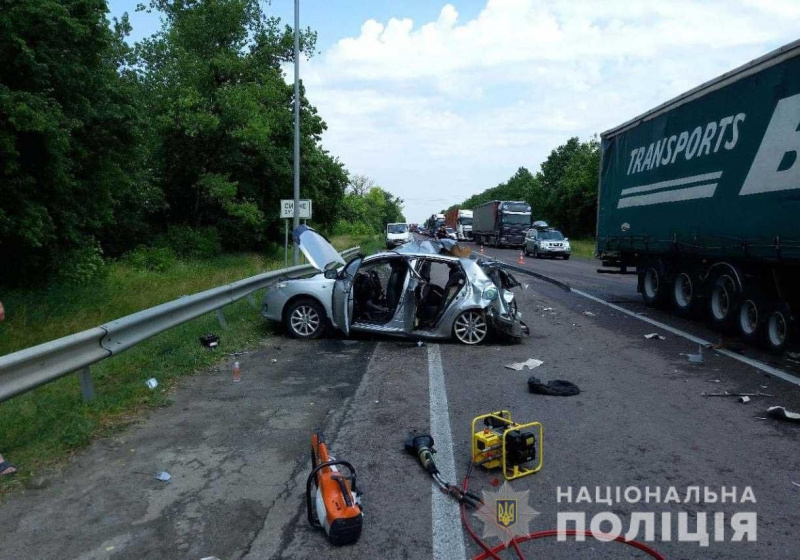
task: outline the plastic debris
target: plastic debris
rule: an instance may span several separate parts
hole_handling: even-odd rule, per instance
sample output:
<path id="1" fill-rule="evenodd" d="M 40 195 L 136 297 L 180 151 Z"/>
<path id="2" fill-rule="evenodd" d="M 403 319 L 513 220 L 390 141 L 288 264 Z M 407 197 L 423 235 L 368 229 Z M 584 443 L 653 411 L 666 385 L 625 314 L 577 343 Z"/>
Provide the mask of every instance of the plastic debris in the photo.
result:
<path id="1" fill-rule="evenodd" d="M 418 348 L 419 347 L 423 347 L 424 346 L 424 342 L 422 340 L 418 340 L 416 344 Z"/>
<path id="2" fill-rule="evenodd" d="M 165 482 L 169 481 L 171 479 L 171 475 L 166 471 L 161 471 L 156 474 L 155 477 L 158 480 Z"/>
<path id="3" fill-rule="evenodd" d="M 555 310 L 551 307 L 546 307 L 541 310 L 545 312 L 546 312 Z"/>
<path id="4" fill-rule="evenodd" d="M 212 333 L 208 333 L 200 337 L 199 338 L 201 344 L 205 347 L 209 349 L 213 349 L 219 345 L 220 340 L 218 335 Z"/>
<path id="5" fill-rule="evenodd" d="M 689 362 L 695 364 L 702 364 L 704 363 L 702 346 L 698 346 L 698 354 L 684 354 Z"/>
<path id="6" fill-rule="evenodd" d="M 534 369 L 538 367 L 544 363 L 543 361 L 531 358 L 524 362 L 508 364 L 503 367 L 514 370 L 518 371 L 522 371 L 526 367 L 529 369 Z"/>
<path id="7" fill-rule="evenodd" d="M 659 340 L 665 340 L 666 337 L 661 335 L 657 333 L 652 333 L 644 335 L 644 338 L 650 340 L 654 339 Z"/>
<path id="8" fill-rule="evenodd" d="M 794 422 L 800 423 L 800 414 L 786 410 L 785 407 L 779 406 L 770 407 L 767 411 L 767 415 L 772 418 Z"/>
<path id="9" fill-rule="evenodd" d="M 278 362 L 278 360 L 273 358 L 273 359 L 270 360 L 271 364 L 272 362 L 273 364 Z"/>
<path id="10" fill-rule="evenodd" d="M 590 311 L 586 311 L 585 310 L 584 315 L 592 317 L 597 315 L 596 314 Z"/>
<path id="11" fill-rule="evenodd" d="M 529 393 L 540 394 L 554 396 L 572 396 L 580 394 L 580 390 L 578 386 L 571 382 L 563 380 L 554 380 L 544 383 L 532 375 L 528 380 Z"/>
<path id="12" fill-rule="evenodd" d="M 800 483 L 794 482 L 791 483 L 794 485 L 800 487 Z"/>
<path id="13" fill-rule="evenodd" d="M 738 398 L 738 402 L 741 403 L 747 403 L 750 401 L 750 397 L 748 396 L 743 396 Z"/>
<path id="14" fill-rule="evenodd" d="M 237 383 L 241 381 L 241 372 L 240 365 L 238 361 L 237 360 L 234 364 L 233 373 L 233 383 Z"/>
<path id="15" fill-rule="evenodd" d="M 155 378 L 151 378 L 146 381 L 146 385 L 149 389 L 153 390 L 158 386 L 158 382 Z"/>
<path id="16" fill-rule="evenodd" d="M 742 398 L 759 397 L 765 397 L 774 398 L 774 395 L 760 392 L 752 393 L 731 393 L 726 391 L 721 393 L 702 393 L 701 396 L 710 397 L 738 397 Z"/>

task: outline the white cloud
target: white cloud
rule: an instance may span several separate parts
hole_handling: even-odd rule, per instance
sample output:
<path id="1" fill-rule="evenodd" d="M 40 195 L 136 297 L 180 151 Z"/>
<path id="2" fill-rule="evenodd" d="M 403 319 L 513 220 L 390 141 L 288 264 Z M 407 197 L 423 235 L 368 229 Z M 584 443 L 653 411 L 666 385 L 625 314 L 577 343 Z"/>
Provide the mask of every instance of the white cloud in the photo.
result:
<path id="1" fill-rule="evenodd" d="M 627 0 L 489 0 L 477 18 L 462 22 L 454 4 L 443 4 L 437 20 L 420 24 L 404 17 L 382 22 L 366 19 L 358 36 L 343 38 L 317 58 L 303 63 L 302 70 L 309 96 L 330 126 L 323 142 L 354 171 L 371 175 L 376 181 L 407 200 L 407 217 L 415 221 L 509 177 L 521 164 L 535 170 L 551 149 L 575 134 L 584 138 L 620 123 L 676 95 L 795 38 L 800 20 L 800 4 L 795 0 L 672 0 L 668 2 L 631 2 Z"/>

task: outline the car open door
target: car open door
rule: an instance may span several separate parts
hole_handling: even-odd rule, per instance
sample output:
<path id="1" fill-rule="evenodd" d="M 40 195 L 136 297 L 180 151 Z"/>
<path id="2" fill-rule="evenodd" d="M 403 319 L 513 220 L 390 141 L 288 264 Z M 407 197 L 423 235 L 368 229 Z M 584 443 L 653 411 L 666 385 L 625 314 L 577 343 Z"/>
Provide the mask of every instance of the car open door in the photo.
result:
<path id="1" fill-rule="evenodd" d="M 350 326 L 352 320 L 353 306 L 353 283 L 356 273 L 362 262 L 362 257 L 358 256 L 349 261 L 343 269 L 338 274 L 333 288 L 331 309 L 333 314 L 333 319 L 337 325 L 345 334 L 349 334 Z"/>

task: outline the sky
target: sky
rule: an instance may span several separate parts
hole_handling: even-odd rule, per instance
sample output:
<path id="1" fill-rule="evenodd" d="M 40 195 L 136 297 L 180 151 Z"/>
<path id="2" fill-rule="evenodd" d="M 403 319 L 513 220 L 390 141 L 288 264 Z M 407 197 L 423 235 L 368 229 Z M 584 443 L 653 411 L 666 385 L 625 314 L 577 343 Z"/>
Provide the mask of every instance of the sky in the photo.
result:
<path id="1" fill-rule="evenodd" d="M 522 165 L 535 172 L 551 151 L 574 135 L 584 140 L 632 118 L 689 89 L 800 37 L 800 0 L 601 0 L 301 0 L 301 25 L 318 31 L 317 56 L 301 60 L 301 74 L 309 98 L 328 125 L 322 145 L 341 160 L 351 173 L 363 174 L 405 201 L 406 220 L 422 223 L 429 215 L 508 179 Z M 137 0 L 110 0 L 111 16 L 130 12 L 134 41 L 155 32 L 159 26 L 158 14 L 134 13 Z M 293 0 L 274 0 L 266 10 L 292 24 Z M 293 79 L 291 67 L 287 67 L 287 82 Z"/>

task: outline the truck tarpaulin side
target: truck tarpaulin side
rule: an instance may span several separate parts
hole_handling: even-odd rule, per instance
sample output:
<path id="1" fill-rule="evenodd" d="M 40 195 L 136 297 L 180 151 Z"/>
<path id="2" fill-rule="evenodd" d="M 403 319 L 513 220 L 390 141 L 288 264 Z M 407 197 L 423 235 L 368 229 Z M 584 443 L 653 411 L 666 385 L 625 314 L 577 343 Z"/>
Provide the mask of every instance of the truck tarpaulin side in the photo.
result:
<path id="1" fill-rule="evenodd" d="M 600 181 L 597 250 L 602 258 L 616 257 L 627 252 L 671 252 L 762 260 L 800 260 L 800 68 L 800 41 L 733 71 L 602 135 L 603 156 Z"/>

